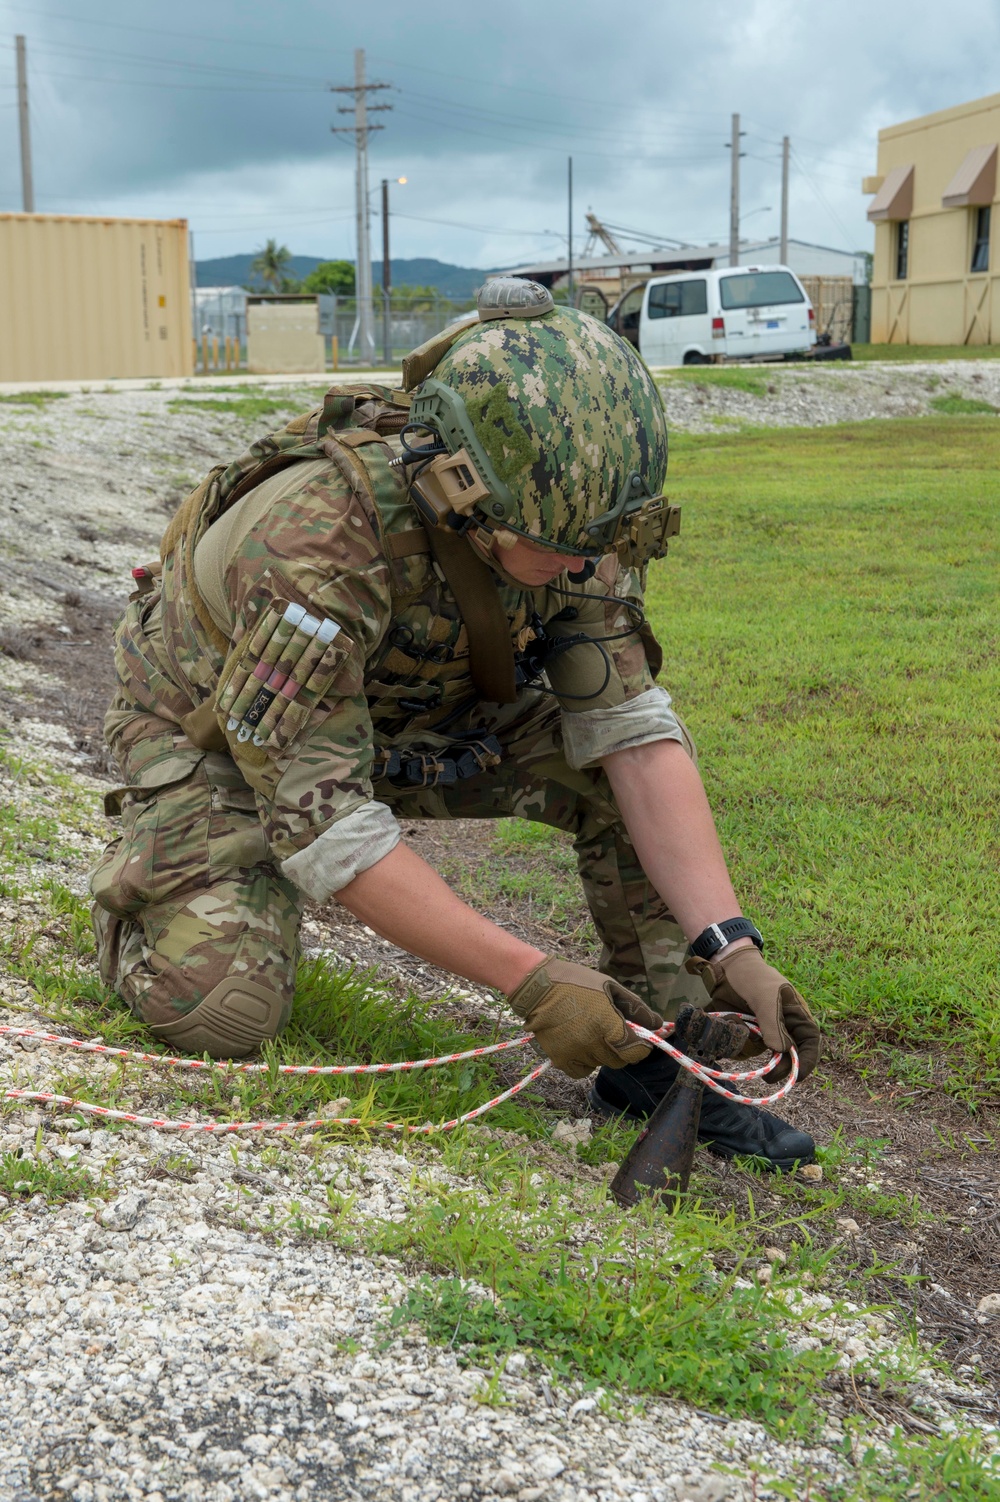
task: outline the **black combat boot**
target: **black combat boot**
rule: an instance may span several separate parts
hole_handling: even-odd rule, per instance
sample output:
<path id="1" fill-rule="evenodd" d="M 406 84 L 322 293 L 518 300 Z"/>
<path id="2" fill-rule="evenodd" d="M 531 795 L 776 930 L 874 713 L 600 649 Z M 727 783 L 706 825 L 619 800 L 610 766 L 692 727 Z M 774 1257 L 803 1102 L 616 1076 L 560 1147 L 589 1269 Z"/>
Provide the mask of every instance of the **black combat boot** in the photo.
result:
<path id="1" fill-rule="evenodd" d="M 737 1156 L 750 1156 L 771 1171 L 788 1171 L 798 1165 L 815 1161 L 814 1139 L 783 1120 L 759 1108 L 730 1102 L 706 1087 L 703 1094 L 698 1138 L 716 1156 L 731 1158 Z M 644 1060 L 620 1069 L 601 1068 L 589 1094 L 592 1108 L 604 1116 L 621 1116 L 639 1122 L 646 1121 L 675 1080 L 679 1065 L 655 1047 Z"/>

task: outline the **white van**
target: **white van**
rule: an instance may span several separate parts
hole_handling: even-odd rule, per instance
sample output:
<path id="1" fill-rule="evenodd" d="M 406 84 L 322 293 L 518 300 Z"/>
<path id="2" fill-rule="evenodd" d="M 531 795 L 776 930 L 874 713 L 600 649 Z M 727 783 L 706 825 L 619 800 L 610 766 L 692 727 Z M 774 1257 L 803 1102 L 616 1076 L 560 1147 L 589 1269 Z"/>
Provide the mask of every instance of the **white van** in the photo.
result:
<path id="1" fill-rule="evenodd" d="M 650 366 L 673 366 L 723 360 L 772 359 L 808 351 L 816 342 L 814 311 L 802 283 L 788 267 L 777 265 L 718 269 L 655 277 L 645 285 L 640 312 L 638 332 L 639 351 Z"/>

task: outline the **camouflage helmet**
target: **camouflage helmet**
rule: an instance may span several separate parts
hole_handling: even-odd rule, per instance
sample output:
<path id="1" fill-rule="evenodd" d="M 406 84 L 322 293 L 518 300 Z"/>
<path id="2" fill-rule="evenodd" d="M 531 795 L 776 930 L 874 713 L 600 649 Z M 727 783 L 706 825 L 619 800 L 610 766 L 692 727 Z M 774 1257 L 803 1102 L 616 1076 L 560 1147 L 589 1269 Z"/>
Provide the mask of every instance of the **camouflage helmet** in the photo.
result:
<path id="1" fill-rule="evenodd" d="M 476 472 L 464 513 L 491 528 L 503 528 L 564 551 L 591 557 L 616 548 L 624 521 L 660 492 L 667 467 L 667 429 L 661 398 L 648 369 L 632 346 L 595 318 L 570 307 L 554 307 L 546 290 L 521 280 L 524 301 L 534 292 L 532 310 L 504 305 L 503 288 L 489 282 L 480 297 L 479 320 L 462 330 L 413 393 L 411 424 L 434 432 L 450 455 L 470 460 Z"/>

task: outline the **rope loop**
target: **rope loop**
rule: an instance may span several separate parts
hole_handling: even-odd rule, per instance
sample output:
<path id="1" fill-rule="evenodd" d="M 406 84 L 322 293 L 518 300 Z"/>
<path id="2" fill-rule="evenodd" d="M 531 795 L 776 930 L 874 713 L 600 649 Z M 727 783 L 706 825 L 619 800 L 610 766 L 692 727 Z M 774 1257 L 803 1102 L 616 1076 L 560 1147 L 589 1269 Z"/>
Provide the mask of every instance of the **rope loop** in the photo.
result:
<path id="1" fill-rule="evenodd" d="M 762 1079 L 783 1059 L 783 1053 L 773 1052 L 768 1062 L 757 1068 L 743 1071 L 733 1070 L 725 1071 L 705 1066 L 688 1057 L 665 1039 L 676 1029 L 673 1022 L 666 1023 L 661 1033 L 654 1033 L 629 1020 L 626 1024 L 637 1036 L 658 1048 L 696 1076 L 709 1088 L 724 1098 L 736 1103 L 761 1107 L 773 1104 L 788 1094 L 798 1080 L 799 1058 L 794 1045 L 790 1046 L 791 1068 L 788 1079 L 769 1096 L 753 1097 L 736 1093 L 725 1088 L 719 1081 L 739 1082 Z M 742 1023 L 753 1035 L 762 1036 L 760 1029 L 752 1015 L 726 1011 L 707 1014 L 718 1019 L 734 1019 Z"/>

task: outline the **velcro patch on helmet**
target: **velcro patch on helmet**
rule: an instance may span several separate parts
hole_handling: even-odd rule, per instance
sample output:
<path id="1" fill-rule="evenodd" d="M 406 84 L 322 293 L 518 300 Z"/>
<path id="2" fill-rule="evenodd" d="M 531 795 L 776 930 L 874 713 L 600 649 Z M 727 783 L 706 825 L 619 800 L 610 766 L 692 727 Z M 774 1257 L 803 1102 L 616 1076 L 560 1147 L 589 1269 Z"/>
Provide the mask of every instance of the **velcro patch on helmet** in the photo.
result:
<path id="1" fill-rule="evenodd" d="M 466 406 L 477 435 L 491 462 L 498 479 L 505 484 L 522 471 L 534 464 L 540 454 L 521 424 L 518 408 L 508 395 L 505 384 L 499 382 L 482 398 L 468 400 Z"/>

